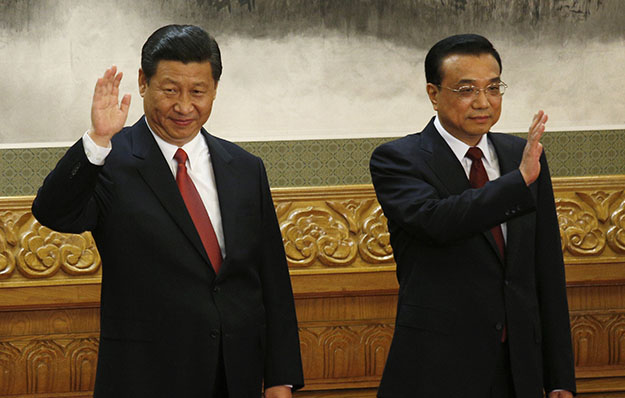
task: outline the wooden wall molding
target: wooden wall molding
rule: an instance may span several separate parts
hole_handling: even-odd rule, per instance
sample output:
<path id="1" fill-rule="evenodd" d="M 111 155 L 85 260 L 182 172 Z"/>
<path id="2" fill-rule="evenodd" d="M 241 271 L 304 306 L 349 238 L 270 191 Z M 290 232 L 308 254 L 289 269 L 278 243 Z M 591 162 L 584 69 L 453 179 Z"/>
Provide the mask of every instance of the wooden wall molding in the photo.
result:
<path id="1" fill-rule="evenodd" d="M 279 221 L 295 294 L 307 388 L 296 395 L 303 397 L 374 397 L 392 336 L 397 298 L 397 283 L 386 221 L 370 185 L 273 189 L 272 193 Z M 93 389 L 99 329 L 100 258 L 90 234 L 60 234 L 41 226 L 30 214 L 31 197 L 0 198 L 0 396 L 27 397 L 84 397 Z M 580 397 L 611 397 L 625 394 L 625 176 L 554 178 L 554 190 L 566 269 L 572 332 Z"/>

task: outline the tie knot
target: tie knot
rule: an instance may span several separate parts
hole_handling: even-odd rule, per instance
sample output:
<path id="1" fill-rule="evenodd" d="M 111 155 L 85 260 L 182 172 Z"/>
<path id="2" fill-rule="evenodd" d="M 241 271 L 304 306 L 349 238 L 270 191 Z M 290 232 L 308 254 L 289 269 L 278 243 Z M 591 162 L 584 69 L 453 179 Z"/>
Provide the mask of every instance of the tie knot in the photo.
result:
<path id="1" fill-rule="evenodd" d="M 483 154 L 482 150 L 478 147 L 473 146 L 475 147 L 470 147 L 466 155 L 469 158 L 473 161 L 481 160 L 483 156 Z"/>
<path id="2" fill-rule="evenodd" d="M 188 156 L 185 151 L 181 148 L 178 148 L 175 154 L 174 153 L 174 158 L 178 163 L 180 165 L 185 165 L 188 158 Z"/>

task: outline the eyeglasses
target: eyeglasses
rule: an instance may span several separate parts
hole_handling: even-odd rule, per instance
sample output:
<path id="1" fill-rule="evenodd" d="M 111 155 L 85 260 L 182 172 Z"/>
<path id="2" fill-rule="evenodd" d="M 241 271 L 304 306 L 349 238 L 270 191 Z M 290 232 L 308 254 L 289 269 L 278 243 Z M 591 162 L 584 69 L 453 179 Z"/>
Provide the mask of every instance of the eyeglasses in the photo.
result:
<path id="1" fill-rule="evenodd" d="M 508 86 L 503 82 L 492 84 L 484 88 L 479 88 L 473 85 L 469 86 L 462 86 L 458 88 L 453 88 L 437 85 L 440 88 L 444 88 L 449 90 L 457 94 L 460 98 L 465 99 L 476 99 L 479 95 L 480 91 L 483 91 L 487 98 L 497 98 L 503 96 Z"/>

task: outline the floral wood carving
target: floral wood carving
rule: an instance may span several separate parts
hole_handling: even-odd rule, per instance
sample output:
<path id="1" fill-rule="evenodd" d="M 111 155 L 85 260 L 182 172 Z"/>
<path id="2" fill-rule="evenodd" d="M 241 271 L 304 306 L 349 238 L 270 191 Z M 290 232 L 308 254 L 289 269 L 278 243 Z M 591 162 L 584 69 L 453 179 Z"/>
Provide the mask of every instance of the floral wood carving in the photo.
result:
<path id="1" fill-rule="evenodd" d="M 95 273 L 100 265 L 100 258 L 91 235 L 86 233 L 80 234 L 61 234 L 41 225 L 29 214 L 25 214 L 18 220 L 21 248 L 17 257 L 17 267 L 23 275 L 29 278 L 43 278 L 53 276 L 60 269 L 71 275 L 82 275 Z"/>
<path id="2" fill-rule="evenodd" d="M 287 219 L 281 225 L 281 230 L 288 262 L 292 266 L 311 266 L 317 259 L 326 266 L 343 266 L 351 264 L 356 259 L 357 247 L 354 237 L 350 236 L 348 227 L 343 223 L 335 219 L 331 212 L 318 208 L 309 207 L 302 209 L 297 209 L 290 213 Z"/>
<path id="3" fill-rule="evenodd" d="M 326 202 L 328 206 L 343 216 L 347 220 L 350 232 L 357 234 L 360 228 L 359 221 L 366 210 L 370 208 L 373 202 L 373 199 L 367 199 L 362 201 L 352 200 L 338 202 L 340 201 L 328 201 Z"/>
<path id="4" fill-rule="evenodd" d="M 392 248 L 390 244 L 390 235 L 387 224 L 387 220 L 382 211 L 381 207 L 378 205 L 373 213 L 366 218 L 363 225 L 363 234 L 360 240 L 359 245 L 360 254 L 364 260 L 370 263 L 389 263 L 393 261 L 393 255 Z"/>
<path id="5" fill-rule="evenodd" d="M 593 209 L 598 219 L 603 223 L 607 221 L 609 217 L 609 209 L 611 205 L 623 192 L 622 190 L 614 192 L 608 193 L 604 191 L 600 190 L 590 194 L 583 192 L 576 192 L 577 197 L 578 196 Z"/>
<path id="6" fill-rule="evenodd" d="M 583 209 L 579 202 L 573 200 L 561 199 L 556 199 L 556 206 L 562 241 L 562 250 L 566 250 L 575 255 L 583 256 L 600 254 L 604 250 L 606 243 L 606 236 L 599 228 L 597 216 Z"/>
<path id="7" fill-rule="evenodd" d="M 613 212 L 610 218 L 613 226 L 609 228 L 607 232 L 608 242 L 610 246 L 615 252 L 620 253 L 625 253 L 625 201 L 623 201 L 615 212 Z"/>
<path id="8" fill-rule="evenodd" d="M 5 279 L 11 276 L 15 269 L 15 257 L 12 250 L 18 244 L 17 240 L 15 223 L 17 216 L 12 211 L 6 211 L 4 212 L 0 212 L 0 279 Z"/>

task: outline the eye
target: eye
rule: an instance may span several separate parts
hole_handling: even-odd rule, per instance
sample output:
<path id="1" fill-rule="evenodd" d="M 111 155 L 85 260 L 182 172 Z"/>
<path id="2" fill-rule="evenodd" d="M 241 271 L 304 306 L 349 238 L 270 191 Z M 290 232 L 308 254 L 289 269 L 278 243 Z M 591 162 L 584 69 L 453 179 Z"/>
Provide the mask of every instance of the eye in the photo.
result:
<path id="1" fill-rule="evenodd" d="M 166 87 L 162 89 L 165 94 L 171 95 L 169 94 L 174 94 L 178 91 L 175 88 L 171 87 Z"/>
<path id="2" fill-rule="evenodd" d="M 474 88 L 476 87 L 468 86 L 462 86 L 457 89 L 457 91 L 460 95 L 465 96 L 469 96 L 474 94 L 476 89 Z"/>
<path id="3" fill-rule="evenodd" d="M 490 95 L 499 95 L 500 93 L 500 85 L 498 84 L 494 84 L 496 85 L 491 85 L 486 88 L 487 93 Z"/>
<path id="4" fill-rule="evenodd" d="M 202 90 L 194 90 L 191 92 L 195 95 L 202 95 L 206 92 Z"/>

